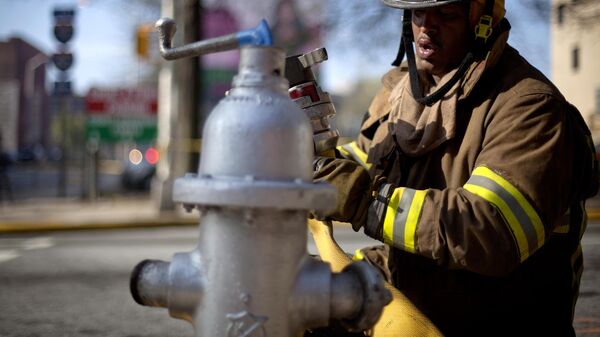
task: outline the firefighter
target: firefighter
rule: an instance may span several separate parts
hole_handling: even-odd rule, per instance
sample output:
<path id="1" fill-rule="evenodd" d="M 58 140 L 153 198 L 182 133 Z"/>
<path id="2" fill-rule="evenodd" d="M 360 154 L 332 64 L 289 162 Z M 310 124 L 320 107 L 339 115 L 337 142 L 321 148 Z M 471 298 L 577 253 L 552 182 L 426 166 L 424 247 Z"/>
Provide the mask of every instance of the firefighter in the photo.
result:
<path id="1" fill-rule="evenodd" d="M 331 183 L 338 190 L 338 202 L 334 211 L 318 217 L 351 223 L 354 229 L 383 242 L 389 247 L 389 266 L 392 283 L 401 291 L 447 336 L 574 336 L 573 317 L 583 266 L 581 239 L 586 226 L 585 200 L 596 194 L 598 186 L 598 164 L 593 154 L 590 133 L 579 113 L 547 78 L 507 43 L 511 26 L 505 17 L 504 1 L 484 0 L 383 0 L 385 5 L 404 10 L 402 39 L 395 65 L 382 79 L 382 87 L 371 103 L 356 141 L 339 147 L 336 158 L 316 157 L 314 179 Z"/>

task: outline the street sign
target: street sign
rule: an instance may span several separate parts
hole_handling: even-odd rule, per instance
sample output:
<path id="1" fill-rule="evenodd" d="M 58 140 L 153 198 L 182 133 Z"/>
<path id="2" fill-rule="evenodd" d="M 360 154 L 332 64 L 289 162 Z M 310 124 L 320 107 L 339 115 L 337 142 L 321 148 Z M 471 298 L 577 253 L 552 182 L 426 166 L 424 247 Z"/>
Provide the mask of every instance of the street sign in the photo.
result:
<path id="1" fill-rule="evenodd" d="M 57 53 L 52 55 L 52 60 L 55 65 L 59 70 L 64 71 L 68 70 L 72 65 L 73 63 L 73 54 L 68 52 L 63 52 L 61 53 Z"/>
<path id="2" fill-rule="evenodd" d="M 86 138 L 104 143 L 115 143 L 125 141 L 148 144 L 154 141 L 157 135 L 157 89 L 153 87 L 136 87 L 132 88 L 120 88 L 114 89 L 102 88 L 91 88 L 86 96 L 86 106 L 88 116 L 86 126 Z"/>
<path id="3" fill-rule="evenodd" d="M 72 36 L 74 35 L 74 31 L 73 26 L 69 25 L 69 26 L 62 25 L 60 26 L 56 25 L 55 27 L 54 25 L 54 33 L 55 37 L 58 41 L 62 43 L 66 43 L 71 40 Z"/>
<path id="4" fill-rule="evenodd" d="M 73 19 L 76 12 L 72 9 L 54 9 L 53 14 L 55 19 L 54 32 L 55 37 L 58 41 L 62 43 L 66 43 L 71 40 L 74 34 L 73 23 Z"/>
<path id="5" fill-rule="evenodd" d="M 89 116 L 86 125 L 86 139 L 96 141 L 102 143 L 116 143 L 126 141 L 142 144 L 150 144 L 157 138 L 157 122 L 156 118 L 149 117 L 145 118 L 135 117 L 111 116 Z"/>
<path id="6" fill-rule="evenodd" d="M 59 96 L 66 96 L 71 94 L 71 81 L 57 81 L 55 82 L 54 83 L 54 95 Z"/>
<path id="7" fill-rule="evenodd" d="M 154 116 L 157 112 L 157 87 L 134 87 L 132 88 L 119 88 L 115 89 L 103 88 L 91 88 L 86 96 L 86 105 L 88 114 L 99 115 L 120 115 L 129 116 L 133 115 L 142 116 Z"/>

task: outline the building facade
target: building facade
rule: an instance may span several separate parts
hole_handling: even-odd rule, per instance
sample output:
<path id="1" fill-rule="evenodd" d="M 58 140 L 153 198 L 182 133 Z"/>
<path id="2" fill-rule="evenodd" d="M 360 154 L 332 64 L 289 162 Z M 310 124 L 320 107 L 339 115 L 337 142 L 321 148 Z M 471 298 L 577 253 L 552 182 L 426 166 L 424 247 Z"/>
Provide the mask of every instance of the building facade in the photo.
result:
<path id="1" fill-rule="evenodd" d="M 551 69 L 553 81 L 563 93 L 569 101 L 579 109 L 592 130 L 596 143 L 600 143 L 600 0 L 552 0 L 551 25 Z"/>
<path id="2" fill-rule="evenodd" d="M 49 140 L 48 127 L 50 120 L 48 110 L 48 97 L 45 85 L 46 79 L 46 65 L 49 61 L 47 55 L 27 42 L 19 38 L 11 38 L 6 41 L 0 41 L 0 121 L 0 137 L 2 137 L 2 150 L 16 155 L 20 151 L 32 150 L 37 147 L 45 148 Z"/>

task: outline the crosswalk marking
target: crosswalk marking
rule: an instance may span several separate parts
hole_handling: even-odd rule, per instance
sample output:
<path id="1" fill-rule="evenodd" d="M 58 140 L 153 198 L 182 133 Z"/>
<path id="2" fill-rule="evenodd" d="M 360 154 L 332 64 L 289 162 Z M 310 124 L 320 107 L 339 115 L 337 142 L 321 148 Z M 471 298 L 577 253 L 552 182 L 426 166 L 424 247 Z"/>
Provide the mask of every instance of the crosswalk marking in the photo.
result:
<path id="1" fill-rule="evenodd" d="M 26 250 L 45 249 L 54 246 L 54 241 L 49 237 L 38 237 L 36 238 L 28 239 L 23 242 L 22 247 L 25 251 Z"/>
<path id="2" fill-rule="evenodd" d="M 35 237 L 26 239 L 16 238 L 0 239 L 0 263 L 9 261 L 14 259 L 20 256 L 22 251 L 36 250 L 41 249 L 46 249 L 51 247 L 55 245 L 54 240 L 50 237 Z"/>
<path id="3" fill-rule="evenodd" d="M 17 258 L 19 255 L 16 250 L 0 250 L 0 263 L 4 262 Z"/>

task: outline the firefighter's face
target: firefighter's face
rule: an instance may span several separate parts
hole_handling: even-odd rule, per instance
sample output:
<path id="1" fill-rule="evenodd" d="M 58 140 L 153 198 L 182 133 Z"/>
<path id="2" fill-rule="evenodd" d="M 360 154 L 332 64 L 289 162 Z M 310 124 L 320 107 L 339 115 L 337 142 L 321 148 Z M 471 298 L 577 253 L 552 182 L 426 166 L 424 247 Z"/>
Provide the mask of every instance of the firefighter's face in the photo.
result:
<path id="1" fill-rule="evenodd" d="M 468 51 L 471 35 L 469 29 L 469 16 L 467 10 L 467 6 L 463 4 L 451 4 L 422 10 L 413 10 L 412 17 L 412 28 L 414 36 L 417 68 L 433 76 L 442 76 L 458 66 Z"/>

